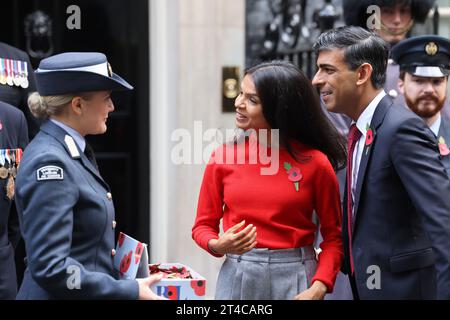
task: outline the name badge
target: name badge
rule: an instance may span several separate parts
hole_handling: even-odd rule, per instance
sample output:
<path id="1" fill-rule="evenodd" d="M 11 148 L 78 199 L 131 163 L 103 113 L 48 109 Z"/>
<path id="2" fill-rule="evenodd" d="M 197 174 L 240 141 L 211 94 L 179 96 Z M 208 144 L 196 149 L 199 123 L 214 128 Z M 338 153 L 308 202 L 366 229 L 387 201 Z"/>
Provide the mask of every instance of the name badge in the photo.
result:
<path id="1" fill-rule="evenodd" d="M 63 169 L 57 166 L 46 166 L 37 170 L 36 175 L 37 173 L 37 180 L 39 181 L 54 180 L 63 180 Z"/>

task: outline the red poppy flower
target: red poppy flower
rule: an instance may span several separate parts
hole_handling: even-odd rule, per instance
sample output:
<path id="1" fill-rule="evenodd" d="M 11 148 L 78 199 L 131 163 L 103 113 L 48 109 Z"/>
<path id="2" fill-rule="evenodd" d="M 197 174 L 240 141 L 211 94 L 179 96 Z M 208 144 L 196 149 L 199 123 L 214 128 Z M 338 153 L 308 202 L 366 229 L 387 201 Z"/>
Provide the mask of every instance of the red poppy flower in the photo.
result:
<path id="1" fill-rule="evenodd" d="M 179 291 L 180 287 L 178 286 L 167 286 L 165 292 L 164 296 L 170 300 L 179 300 Z"/>
<path id="2" fill-rule="evenodd" d="M 446 156 L 450 154 L 450 151 L 447 145 L 446 144 L 445 139 L 441 136 L 439 139 L 439 144 L 438 144 L 440 152 L 440 153 L 442 156 Z"/>
<path id="3" fill-rule="evenodd" d="M 139 261 L 143 252 L 143 246 L 141 242 L 138 242 L 138 243 L 135 250 L 135 264 L 138 264 Z"/>
<path id="4" fill-rule="evenodd" d="M 366 134 L 366 138 L 365 145 L 367 146 L 371 145 L 374 139 L 374 136 L 373 131 L 370 127 L 368 130 L 367 128 Z"/>
<path id="5" fill-rule="evenodd" d="M 120 270 L 121 274 L 125 274 L 128 270 L 130 266 L 132 258 L 132 252 L 131 250 L 128 254 L 123 257 L 120 263 Z"/>
<path id="6" fill-rule="evenodd" d="M 443 156 L 447 156 L 450 152 L 449 148 L 444 144 L 439 144 L 440 155 L 441 154 Z"/>
<path id="7" fill-rule="evenodd" d="M 288 179 L 293 182 L 297 182 L 301 180 L 302 179 L 302 175 L 300 169 L 296 167 L 291 167 L 291 169 L 287 171 L 288 175 Z"/>
<path id="8" fill-rule="evenodd" d="M 190 284 L 192 288 L 193 288 L 196 295 L 200 297 L 205 295 L 205 291 L 206 287 L 205 285 L 205 281 L 201 280 L 192 280 Z"/>

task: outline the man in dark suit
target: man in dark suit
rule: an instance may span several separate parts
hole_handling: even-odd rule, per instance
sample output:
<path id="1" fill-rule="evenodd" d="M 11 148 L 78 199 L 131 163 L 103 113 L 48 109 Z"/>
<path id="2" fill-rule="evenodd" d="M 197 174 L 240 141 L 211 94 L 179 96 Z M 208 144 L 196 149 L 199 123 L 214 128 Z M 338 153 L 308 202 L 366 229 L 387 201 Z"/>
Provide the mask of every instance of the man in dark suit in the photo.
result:
<path id="1" fill-rule="evenodd" d="M 19 149 L 24 150 L 28 142 L 28 135 L 27 124 L 23 113 L 18 109 L 10 105 L 0 101 L 0 299 L 15 299 L 17 291 L 16 272 L 14 257 L 14 250 L 20 238 L 19 224 L 17 219 L 12 219 L 10 213 L 12 201 L 11 187 L 13 187 L 13 181 L 15 174 L 13 171 L 7 173 L 7 169 L 12 168 L 6 158 L 6 153 L 11 161 L 10 155 L 14 153 L 14 159 L 16 156 L 16 150 Z M 14 170 L 16 170 L 19 159 L 15 159 Z M 20 150 L 17 154 L 20 155 Z"/>
<path id="2" fill-rule="evenodd" d="M 401 40 L 410 36 L 411 32 L 416 24 L 425 22 L 429 12 L 436 0 L 343 0 L 343 17 L 346 24 L 368 28 L 379 27 L 374 29 L 381 37 L 392 45 Z M 392 59 L 388 59 L 388 64 L 386 81 L 384 85 L 385 91 L 398 103 L 404 103 L 403 95 L 398 91 L 397 82 L 399 71 L 397 64 L 392 63 Z M 337 278 L 334 292 L 326 297 L 329 299 L 351 299 L 351 291 L 347 278 L 340 273 Z M 342 117 L 337 127 L 343 132 L 341 128 L 345 128 L 346 136 L 351 122 L 346 126 L 341 125 L 348 123 L 341 120 L 347 119 L 340 114 L 335 114 Z M 345 182 L 345 169 L 338 173 L 340 188 L 344 188 Z M 374 19 L 374 6 L 378 6 L 380 14 L 378 18 L 379 26 L 373 25 Z M 447 102 L 447 117 L 450 117 L 450 109 Z M 335 116 L 331 119 L 336 125 Z"/>
<path id="3" fill-rule="evenodd" d="M 321 96 L 329 111 L 347 114 L 353 121 L 349 134 L 349 151 L 343 222 L 344 254 L 343 271 L 348 273 L 355 299 L 450 299 L 450 201 L 450 182 L 441 163 L 437 144 L 432 132 L 419 117 L 404 107 L 395 105 L 383 89 L 389 49 L 387 42 L 376 35 L 360 27 L 342 27 L 322 34 L 314 45 L 314 49 L 318 55 L 317 62 L 318 70 L 312 82 L 320 88 Z"/>
<path id="4" fill-rule="evenodd" d="M 405 98 L 407 107 L 423 119 L 437 137 L 442 161 L 450 178 L 450 151 L 447 144 L 450 143 L 450 123 L 440 115 L 447 96 L 448 82 L 448 77 L 450 70 L 450 40 L 444 37 L 433 35 L 426 35 L 410 38 L 401 42 L 392 48 L 392 57 L 396 63 L 400 65 L 400 75 L 398 81 L 398 86 Z"/>

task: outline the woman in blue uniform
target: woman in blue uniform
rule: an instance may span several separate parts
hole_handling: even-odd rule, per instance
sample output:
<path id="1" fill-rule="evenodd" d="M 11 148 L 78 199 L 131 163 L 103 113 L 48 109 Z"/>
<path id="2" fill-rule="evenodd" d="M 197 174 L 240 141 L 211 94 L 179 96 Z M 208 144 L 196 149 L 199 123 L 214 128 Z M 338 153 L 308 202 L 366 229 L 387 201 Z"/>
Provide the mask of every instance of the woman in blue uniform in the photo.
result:
<path id="1" fill-rule="evenodd" d="M 24 153 L 16 181 L 16 199 L 19 217 L 27 253 L 27 268 L 17 299 L 159 299 L 148 286 L 160 280 L 160 276 L 134 280 L 117 280 L 117 272 L 112 268 L 115 253 L 114 230 L 115 226 L 114 207 L 109 187 L 100 175 L 92 151 L 84 139 L 85 135 L 105 133 L 108 114 L 115 109 L 109 93 L 114 90 L 131 90 L 132 86 L 113 72 L 104 54 L 98 53 L 64 53 L 42 60 L 35 73 L 38 92 L 29 97 L 29 108 L 35 116 L 45 120 L 39 132 Z"/>

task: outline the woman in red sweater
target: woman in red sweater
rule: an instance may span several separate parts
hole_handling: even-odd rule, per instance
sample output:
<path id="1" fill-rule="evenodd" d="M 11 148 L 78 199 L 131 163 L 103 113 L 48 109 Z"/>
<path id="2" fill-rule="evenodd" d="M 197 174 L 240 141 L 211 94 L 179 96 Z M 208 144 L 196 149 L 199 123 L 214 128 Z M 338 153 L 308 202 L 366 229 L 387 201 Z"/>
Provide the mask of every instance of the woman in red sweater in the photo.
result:
<path id="1" fill-rule="evenodd" d="M 241 87 L 241 91 L 235 102 L 237 127 L 246 133 L 243 139 L 237 139 L 220 147 L 213 153 L 205 171 L 199 197 L 196 221 L 192 229 L 192 236 L 198 245 L 217 258 L 227 255 L 218 277 L 216 299 L 322 299 L 327 292 L 332 292 L 335 279 L 340 267 L 342 257 L 341 214 L 338 182 L 334 171 L 345 163 L 346 152 L 343 139 L 334 128 L 321 109 L 319 99 L 308 78 L 297 67 L 287 62 L 275 61 L 261 64 L 246 71 Z M 317 228 L 312 219 L 314 210 L 320 221 L 320 230 L 324 239 L 317 260 L 313 244 Z M 219 235 L 219 226 L 223 218 L 223 233 Z"/>

